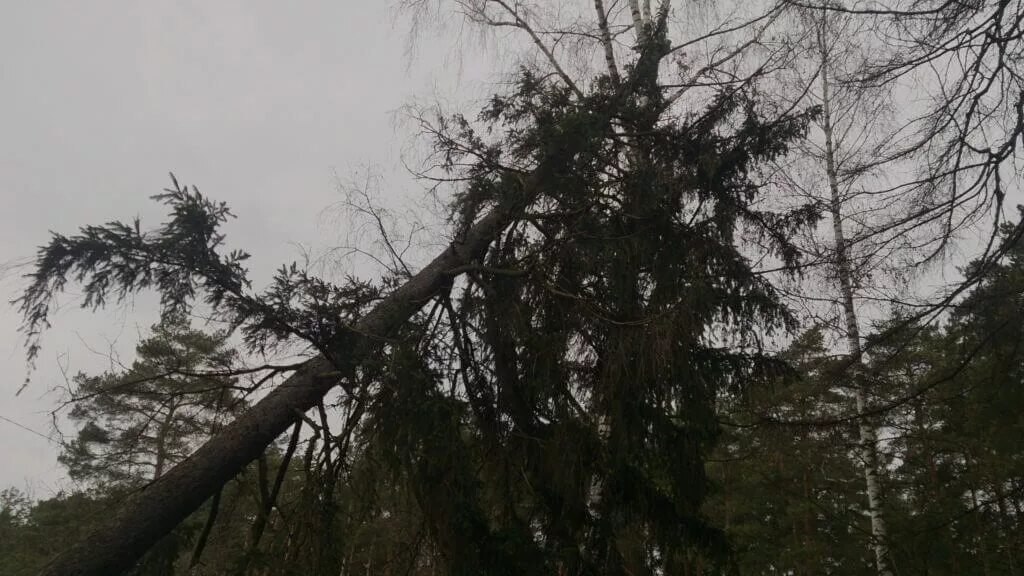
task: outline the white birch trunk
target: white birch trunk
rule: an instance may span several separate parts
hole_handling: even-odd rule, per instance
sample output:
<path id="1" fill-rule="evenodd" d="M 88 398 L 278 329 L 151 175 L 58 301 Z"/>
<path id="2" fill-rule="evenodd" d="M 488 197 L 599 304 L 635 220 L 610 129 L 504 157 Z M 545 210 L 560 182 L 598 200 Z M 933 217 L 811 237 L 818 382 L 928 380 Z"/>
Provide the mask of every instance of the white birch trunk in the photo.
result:
<path id="1" fill-rule="evenodd" d="M 855 375 L 859 373 L 863 362 L 858 320 L 854 303 L 853 274 L 842 222 L 842 203 L 838 181 L 833 127 L 831 121 L 831 105 L 828 74 L 828 56 L 824 34 L 818 39 L 821 52 L 822 116 L 822 127 L 825 138 L 825 159 L 830 195 L 830 210 L 832 219 L 837 272 L 841 293 L 841 302 L 846 324 L 846 336 L 849 354 L 853 364 L 851 368 Z M 872 538 L 872 546 L 875 556 L 879 576 L 893 576 L 887 543 L 887 530 L 881 508 L 881 492 L 879 480 L 876 431 L 866 417 L 861 417 L 858 423 L 861 458 L 863 462 L 865 483 Z M 855 377 L 853 385 L 856 407 L 859 413 L 864 414 L 867 410 L 867 400 L 863 382 Z"/>
<path id="2" fill-rule="evenodd" d="M 600 37 L 609 76 L 613 84 L 617 86 L 621 83 L 621 78 L 617 67 L 611 35 L 607 19 L 607 13 L 604 6 L 603 0 L 594 0 L 594 4 L 597 18 Z"/>
<path id="3" fill-rule="evenodd" d="M 629 7 L 638 44 L 642 44 L 646 41 L 645 24 L 640 5 L 639 0 L 628 0 Z"/>

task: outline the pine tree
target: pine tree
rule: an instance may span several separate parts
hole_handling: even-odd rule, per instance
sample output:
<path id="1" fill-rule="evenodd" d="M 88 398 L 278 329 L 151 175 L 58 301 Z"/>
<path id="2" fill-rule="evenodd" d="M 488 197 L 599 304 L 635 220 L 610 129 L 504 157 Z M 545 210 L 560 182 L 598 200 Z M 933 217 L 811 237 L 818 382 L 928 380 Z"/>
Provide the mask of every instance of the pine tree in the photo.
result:
<path id="1" fill-rule="evenodd" d="M 79 373 L 75 378 L 69 417 L 80 426 L 77 438 L 67 445 L 60 458 L 73 479 L 104 485 L 133 486 L 158 478 L 171 466 L 188 455 L 195 446 L 215 431 L 217 423 L 244 408 L 244 401 L 234 391 L 236 379 L 228 375 L 236 360 L 237 353 L 229 346 L 224 333 L 209 334 L 193 329 L 182 315 L 168 315 L 152 328 L 152 335 L 140 342 L 136 349 L 137 357 L 128 369 L 92 376 Z"/>

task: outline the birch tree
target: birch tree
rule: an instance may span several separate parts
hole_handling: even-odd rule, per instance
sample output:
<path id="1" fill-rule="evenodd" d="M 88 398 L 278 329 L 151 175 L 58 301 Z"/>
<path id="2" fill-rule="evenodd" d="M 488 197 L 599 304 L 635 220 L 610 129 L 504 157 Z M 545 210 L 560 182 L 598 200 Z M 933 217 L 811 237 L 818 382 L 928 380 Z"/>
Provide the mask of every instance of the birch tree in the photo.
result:
<path id="1" fill-rule="evenodd" d="M 803 242 L 809 264 L 792 298 L 804 311 L 804 321 L 830 327 L 828 335 L 838 337 L 849 361 L 846 370 L 832 373 L 837 380 L 826 394 L 844 394 L 850 402 L 845 411 L 857 421 L 857 446 L 854 456 L 861 468 L 869 544 L 879 574 L 892 575 L 881 475 L 885 474 L 877 435 L 880 419 L 872 415 L 878 383 L 865 374 L 861 311 L 867 294 L 869 302 L 901 296 L 901 278 L 917 264 L 921 245 L 933 241 L 914 229 L 921 221 L 906 227 L 905 215 L 917 208 L 906 194 L 889 188 L 899 175 L 913 169 L 891 157 L 900 125 L 892 103 L 893 88 L 887 85 L 870 87 L 856 81 L 866 64 L 872 40 L 859 19 L 822 9 L 798 8 L 791 16 L 792 35 L 801 45 L 802 57 L 794 61 L 790 78 L 780 86 L 792 89 L 796 99 L 806 99 L 820 108 L 811 136 L 801 144 L 801 158 L 789 158 L 787 165 L 780 166 L 781 196 L 792 195 L 819 203 L 823 207 L 828 225 L 814 230 Z"/>
<path id="2" fill-rule="evenodd" d="M 864 352 L 861 347 L 859 322 L 854 298 L 853 272 L 843 226 L 842 209 L 836 166 L 834 134 L 831 116 L 831 101 L 829 90 L 827 49 L 823 42 L 821 82 L 823 109 L 821 126 L 824 133 L 826 148 L 825 155 L 829 189 L 831 195 L 829 207 L 833 223 L 833 238 L 843 314 L 846 325 L 845 334 L 849 356 L 859 365 Z M 860 437 L 860 455 L 863 465 L 865 484 L 874 550 L 879 574 L 883 576 L 892 576 L 886 542 L 888 538 L 881 502 L 882 496 L 878 477 L 880 473 L 877 451 L 877 436 L 873 425 L 864 416 L 858 425 Z M 863 381 L 857 382 L 855 367 L 852 387 L 858 413 L 867 414 L 869 407 Z"/>

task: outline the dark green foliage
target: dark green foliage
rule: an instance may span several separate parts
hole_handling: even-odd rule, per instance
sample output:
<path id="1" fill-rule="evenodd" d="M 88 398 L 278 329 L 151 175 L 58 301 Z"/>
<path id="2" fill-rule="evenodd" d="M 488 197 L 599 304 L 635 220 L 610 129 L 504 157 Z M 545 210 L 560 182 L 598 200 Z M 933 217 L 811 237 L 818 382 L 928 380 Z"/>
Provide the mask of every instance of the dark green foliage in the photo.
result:
<path id="1" fill-rule="evenodd" d="M 835 359 L 826 350 L 820 328 L 815 327 L 799 335 L 784 355 L 792 370 L 768 386 L 750 389 L 743 394 L 723 395 L 718 409 L 729 424 L 708 468 L 715 484 L 707 512 L 725 531 L 734 549 L 739 574 L 864 575 L 878 574 L 864 538 L 871 533 L 864 512 L 866 501 L 863 492 L 862 472 L 854 456 L 857 434 L 854 422 L 814 425 L 815 421 L 826 420 L 850 404 L 849 394 L 834 385 L 842 371 L 842 360 Z M 798 425 L 765 424 L 766 416 L 776 420 L 805 422 Z"/>
<path id="2" fill-rule="evenodd" d="M 1024 400 L 1024 320 L 1024 244 L 1020 238 L 1021 228 L 1006 225 L 1002 236 L 1008 251 L 1002 262 L 974 263 L 965 272 L 970 275 L 982 271 L 981 282 L 955 308 L 944 330 L 895 322 L 897 331 L 883 331 L 887 345 L 875 369 L 895 383 L 901 400 L 891 417 L 901 433 L 895 447 L 903 456 L 893 478 L 905 495 L 901 502 L 908 520 L 898 527 L 901 545 L 896 548 L 907 565 L 926 566 L 934 574 L 1011 574 L 1020 570 L 1024 528 L 1021 511 L 1024 506 L 1024 418 L 1019 408 Z"/>
<path id="3" fill-rule="evenodd" d="M 218 228 L 232 215 L 225 204 L 215 202 L 201 195 L 198 190 L 180 186 L 172 175 L 173 187 L 152 198 L 171 208 L 170 219 L 155 231 L 142 233 L 138 219 L 131 225 L 119 222 L 82 228 L 78 235 L 69 237 L 58 234 L 38 253 L 36 271 L 29 275 L 32 283 L 18 302 L 25 319 L 24 329 L 29 337 L 29 356 L 33 359 L 38 351 L 38 336 L 48 325 L 52 298 L 63 289 L 70 279 L 83 287 L 83 307 L 102 307 L 112 297 L 120 301 L 138 290 L 155 289 L 167 314 L 183 313 L 195 297 L 198 289 L 202 289 L 206 302 L 216 308 L 228 297 L 238 298 L 248 283 L 242 263 L 249 255 L 235 250 L 223 256 L 218 251 L 225 239 Z"/>
<path id="4" fill-rule="evenodd" d="M 112 503 L 108 497 L 99 497 L 83 494 L 62 494 L 46 500 L 32 502 L 27 495 L 13 489 L 5 489 L 0 492 L 0 547 L 3 551 L 0 555 L 0 574 L 7 576 L 34 576 L 46 561 L 61 550 L 66 543 L 84 535 L 95 521 Z"/>

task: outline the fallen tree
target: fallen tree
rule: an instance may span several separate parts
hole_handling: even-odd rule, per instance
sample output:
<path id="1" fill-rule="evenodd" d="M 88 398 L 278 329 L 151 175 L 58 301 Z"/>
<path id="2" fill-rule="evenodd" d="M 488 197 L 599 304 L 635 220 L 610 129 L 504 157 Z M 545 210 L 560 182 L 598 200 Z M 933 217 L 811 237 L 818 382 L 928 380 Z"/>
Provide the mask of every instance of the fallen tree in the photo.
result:
<path id="1" fill-rule="evenodd" d="M 557 186 L 580 156 L 573 151 L 587 147 L 588 135 L 566 129 L 565 136 L 549 142 L 545 153 L 530 158 L 535 166 L 530 171 L 489 164 L 485 177 L 499 194 L 491 203 L 494 207 L 480 217 L 463 214 L 461 231 L 442 253 L 375 304 L 367 313 L 348 318 L 335 316 L 330 337 L 318 338 L 283 319 L 280 310 L 247 293 L 245 271 L 240 264 L 248 255 L 238 252 L 219 254 L 224 238 L 216 228 L 231 215 L 224 204 L 212 202 L 197 191 L 177 185 L 156 197 L 172 207 L 172 219 L 155 232 L 141 233 L 139 223 L 84 227 L 74 238 L 58 235 L 40 250 L 30 288 L 18 302 L 26 319 L 30 359 L 38 352 L 38 335 L 49 326 L 48 316 L 53 297 L 71 280 L 81 283 L 86 293 L 84 307 L 101 307 L 110 296 L 121 298 L 148 287 L 160 293 L 164 310 L 185 307 L 201 292 L 210 306 L 227 312 L 226 317 L 256 339 L 274 331 L 283 339 L 300 337 L 322 352 L 304 363 L 273 390 L 186 459 L 125 501 L 121 508 L 83 540 L 74 544 L 43 569 L 42 575 L 80 576 L 117 574 L 129 569 L 148 549 L 204 503 L 340 383 L 368 356 L 376 351 L 426 303 L 452 285 L 454 279 L 482 257 L 491 242 L 547 187 Z M 562 119 L 571 125 L 580 122 L 608 127 L 609 116 L 594 115 L 594 109 L 614 110 L 604 94 L 597 106 L 578 105 L 578 117 Z"/>
<path id="2" fill-rule="evenodd" d="M 516 209 L 513 205 L 497 206 L 472 226 L 461 240 L 454 242 L 428 265 L 384 299 L 348 331 L 336 338 L 330 348 L 331 359 L 322 354 L 306 362 L 274 390 L 184 461 L 126 501 L 118 512 L 87 537 L 69 548 L 45 568 L 41 574 L 67 576 L 106 575 L 120 573 L 128 569 L 157 541 L 198 508 L 222 486 L 258 457 L 306 411 L 314 407 L 363 358 L 452 281 L 453 271 L 478 259 L 496 234 L 513 220 Z M 543 169 L 538 169 L 525 180 L 523 190 L 526 197 L 535 195 L 543 180 Z"/>

